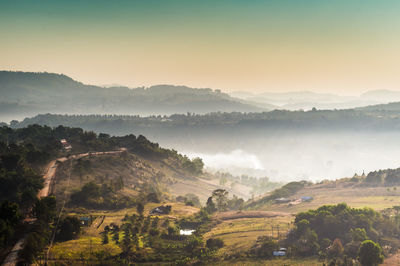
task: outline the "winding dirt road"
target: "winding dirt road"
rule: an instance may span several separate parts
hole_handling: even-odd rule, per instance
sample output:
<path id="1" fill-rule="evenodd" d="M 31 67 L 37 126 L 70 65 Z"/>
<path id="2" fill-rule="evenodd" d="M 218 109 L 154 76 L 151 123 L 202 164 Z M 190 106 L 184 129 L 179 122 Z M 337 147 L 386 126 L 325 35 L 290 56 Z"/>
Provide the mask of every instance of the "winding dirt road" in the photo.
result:
<path id="1" fill-rule="evenodd" d="M 99 152 L 81 153 L 83 154 L 72 155 L 68 157 L 64 157 L 56 159 L 51 161 L 46 168 L 46 171 L 43 177 L 44 181 L 44 186 L 38 193 L 38 198 L 49 196 L 51 191 L 51 185 L 55 176 L 57 168 L 60 162 L 64 162 L 71 159 L 79 159 L 85 157 L 94 155 L 97 156 L 99 155 L 116 154 L 126 151 L 126 148 L 122 148 L 115 151 Z M 17 265 L 19 252 L 23 249 L 25 241 L 25 236 L 16 243 L 11 251 L 5 259 L 2 264 L 2 266 L 13 266 Z M 31 223 L 35 220 L 30 219 Z"/>

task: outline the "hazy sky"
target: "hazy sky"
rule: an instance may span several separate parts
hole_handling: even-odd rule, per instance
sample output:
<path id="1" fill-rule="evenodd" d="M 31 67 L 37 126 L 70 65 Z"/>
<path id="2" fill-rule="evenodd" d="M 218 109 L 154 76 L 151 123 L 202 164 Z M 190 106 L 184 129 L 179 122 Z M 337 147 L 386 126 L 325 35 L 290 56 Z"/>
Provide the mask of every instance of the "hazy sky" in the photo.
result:
<path id="1" fill-rule="evenodd" d="M 341 1 L 329 0 L 278 0 L 274 1 L 240 0 L 158 1 L 148 0 L 134 1 L 54 0 L 48 1 L 34 0 L 0 0 L 0 69 L 8 70 L 41 71 L 63 73 L 85 83 L 96 84 L 110 84 L 115 83 L 131 86 L 146 86 L 162 83 L 217 88 L 227 91 L 241 90 L 254 91 L 276 91 L 309 90 L 353 94 L 372 89 L 400 89 L 400 0 L 345 0 Z"/>

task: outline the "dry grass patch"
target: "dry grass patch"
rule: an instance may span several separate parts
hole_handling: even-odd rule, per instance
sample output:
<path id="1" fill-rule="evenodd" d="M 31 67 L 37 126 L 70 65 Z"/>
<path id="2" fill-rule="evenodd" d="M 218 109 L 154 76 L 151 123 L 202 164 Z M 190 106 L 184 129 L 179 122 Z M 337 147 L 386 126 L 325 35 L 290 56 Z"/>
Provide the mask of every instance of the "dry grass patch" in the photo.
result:
<path id="1" fill-rule="evenodd" d="M 229 220 L 220 220 L 220 223 L 215 226 L 212 230 L 208 232 L 204 235 L 204 239 L 206 240 L 210 238 L 221 238 L 224 242 L 224 247 L 218 251 L 219 256 L 248 251 L 255 243 L 258 237 L 263 236 L 270 236 L 276 238 L 278 237 L 278 225 L 279 227 L 279 234 L 280 238 L 285 237 L 287 231 L 291 228 L 293 217 L 288 215 L 269 217 L 257 218 L 237 218 Z"/>
<path id="2" fill-rule="evenodd" d="M 259 266 L 263 265 L 274 266 L 289 266 L 287 265 L 294 266 L 319 266 L 323 265 L 323 262 L 318 261 L 318 259 L 314 258 L 274 258 L 276 259 L 266 260 L 259 260 L 261 259 L 254 260 L 250 259 L 240 260 L 233 260 L 225 261 L 218 263 L 214 265 L 223 266 L 233 265 L 248 266 Z"/>
<path id="3" fill-rule="evenodd" d="M 226 211 L 228 212 L 223 212 L 217 213 L 215 217 L 216 219 L 227 220 L 237 219 L 244 218 L 270 218 L 282 216 L 290 216 L 290 214 L 288 213 L 282 212 L 262 211 Z"/>
<path id="4" fill-rule="evenodd" d="M 312 196 L 313 200 L 310 202 L 303 202 L 299 204 L 291 206 L 288 204 L 267 204 L 259 208 L 261 210 L 275 211 L 292 213 L 293 214 L 311 209 L 315 209 L 323 205 L 330 204 L 336 204 L 344 202 L 350 206 L 356 208 L 370 207 L 377 211 L 397 205 L 400 200 L 400 191 L 396 191 L 392 188 L 382 187 L 369 187 L 351 186 L 344 184 L 337 184 L 333 183 L 326 185 L 315 185 L 304 188 L 294 195 L 289 198 L 293 199 L 297 199 L 303 196 Z"/>
<path id="5" fill-rule="evenodd" d="M 116 255 L 121 253 L 121 248 L 112 241 L 107 244 L 103 245 L 100 237 L 83 236 L 76 240 L 71 240 L 69 241 L 56 243 L 52 248 L 50 252 L 50 260 L 78 260 L 83 258 L 87 259 L 94 255 L 96 252 L 105 251 L 111 255 Z"/>

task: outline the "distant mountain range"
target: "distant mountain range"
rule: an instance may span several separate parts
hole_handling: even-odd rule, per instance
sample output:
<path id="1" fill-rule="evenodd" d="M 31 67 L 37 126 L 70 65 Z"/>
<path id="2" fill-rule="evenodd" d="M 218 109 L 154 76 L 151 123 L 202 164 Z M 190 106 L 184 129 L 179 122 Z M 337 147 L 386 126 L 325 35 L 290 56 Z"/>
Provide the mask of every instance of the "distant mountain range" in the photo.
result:
<path id="1" fill-rule="evenodd" d="M 218 90 L 189 88 L 185 86 L 161 85 L 149 87 L 130 88 L 121 86 L 115 87 L 105 87 L 86 85 L 67 76 L 59 74 L 49 73 L 16 72 L 6 71 L 0 71 L 0 121 L 5 121 L 13 119 L 18 119 L 43 113 L 94 114 L 122 114 L 143 115 L 185 113 L 189 112 L 202 114 L 212 112 L 231 112 L 235 111 L 242 112 L 254 112 L 270 110 L 275 106 L 264 105 L 261 107 L 248 101 L 233 97 Z"/>
<path id="2" fill-rule="evenodd" d="M 314 107 L 318 109 L 343 109 L 358 108 L 366 106 L 372 110 L 388 108 L 400 108 L 395 103 L 385 107 L 380 105 L 400 101 L 400 91 L 377 90 L 367 92 L 359 96 L 342 96 L 333 94 L 304 91 L 281 93 L 273 93 L 269 92 L 257 94 L 246 92 L 235 92 L 228 94 L 220 91 L 207 88 L 192 88 L 184 86 L 164 85 L 159 85 L 148 87 L 129 88 L 117 85 L 109 87 L 86 85 L 62 74 L 23 72 L 0 71 L 0 121 L 10 121 L 14 119 L 20 120 L 24 118 L 46 113 L 69 114 L 106 114 L 129 115 L 167 115 L 189 113 L 202 114 L 214 112 L 260 112 L 278 109 L 293 110 L 309 110 Z"/>
<path id="3" fill-rule="evenodd" d="M 243 92 L 239 91 L 230 93 L 231 96 L 252 102 L 260 106 L 265 103 L 276 106 L 277 109 L 296 110 L 302 109 L 307 110 L 311 109 L 314 107 L 318 109 L 347 109 L 379 104 L 386 104 L 392 102 L 400 101 L 400 91 L 380 90 L 376 90 L 370 91 L 364 93 L 359 96 L 343 96 L 325 93 L 317 93 L 309 91 L 301 91 L 281 93 L 272 93 L 270 92 L 255 94 L 247 92 Z"/>

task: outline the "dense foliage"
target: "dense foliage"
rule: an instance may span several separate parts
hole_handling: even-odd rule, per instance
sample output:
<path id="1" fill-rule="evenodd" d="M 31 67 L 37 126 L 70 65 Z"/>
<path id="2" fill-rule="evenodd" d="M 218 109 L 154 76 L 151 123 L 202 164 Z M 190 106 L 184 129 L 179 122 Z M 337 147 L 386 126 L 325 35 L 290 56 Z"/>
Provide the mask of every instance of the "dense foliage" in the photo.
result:
<path id="1" fill-rule="evenodd" d="M 27 235 L 25 240 L 25 244 L 22 251 L 20 255 L 22 259 L 25 264 L 30 264 L 41 255 L 45 255 L 41 252 L 43 252 L 44 248 L 48 245 L 51 238 L 52 231 L 50 226 L 54 221 L 56 217 L 56 200 L 54 196 L 49 196 L 37 200 L 34 206 L 33 211 L 34 216 L 36 219 L 34 223 L 31 227 Z"/>
<path id="2" fill-rule="evenodd" d="M 94 209 L 119 209 L 129 207 L 135 205 L 135 201 L 128 197 L 116 193 L 123 187 L 117 186 L 114 184 L 106 184 L 104 183 L 100 186 L 93 182 L 89 182 L 82 186 L 80 190 L 72 193 L 70 197 L 70 204 L 74 206 L 82 206 Z"/>
<path id="3" fill-rule="evenodd" d="M 396 169 L 391 169 L 375 171 L 369 173 L 366 177 L 364 181 L 369 184 L 374 185 L 382 185 L 389 186 L 400 185 L 400 168 Z"/>
<path id="4" fill-rule="evenodd" d="M 77 218 L 73 216 L 66 216 L 60 221 L 58 229 L 56 233 L 56 239 L 60 241 L 65 241 L 77 238 L 79 235 L 81 231 L 81 224 L 78 218 Z"/>
<path id="5" fill-rule="evenodd" d="M 325 205 L 315 210 L 311 210 L 297 214 L 294 222 L 295 227 L 289 234 L 287 238 L 287 245 L 291 247 L 292 252 L 297 255 L 304 256 L 318 255 L 330 258 L 351 258 L 356 259 L 358 256 L 363 265 L 376 265 L 374 264 L 364 264 L 363 259 L 365 251 L 359 247 L 364 245 L 366 239 L 379 251 L 379 258 L 382 254 L 380 245 L 385 244 L 387 247 L 396 248 L 396 244 L 385 241 L 383 239 L 400 235 L 400 225 L 395 218 L 383 215 L 369 208 L 365 208 L 359 209 L 355 208 L 351 208 L 344 203 L 336 205 Z"/>
<path id="6" fill-rule="evenodd" d="M 18 145 L 13 143 L 9 144 L 0 141 L 0 232 L 0 248 L 4 248 L 10 245 L 15 241 L 15 237 L 22 229 L 20 227 L 23 215 L 28 212 L 36 202 L 38 192 L 43 186 L 43 180 L 32 167 L 39 163 L 45 161 L 48 157 L 47 153 L 41 151 L 31 144 L 22 144 Z"/>

